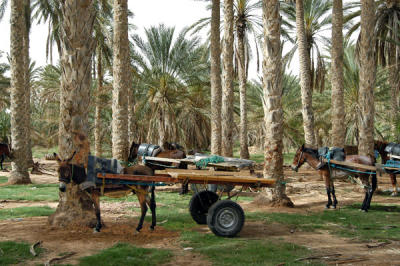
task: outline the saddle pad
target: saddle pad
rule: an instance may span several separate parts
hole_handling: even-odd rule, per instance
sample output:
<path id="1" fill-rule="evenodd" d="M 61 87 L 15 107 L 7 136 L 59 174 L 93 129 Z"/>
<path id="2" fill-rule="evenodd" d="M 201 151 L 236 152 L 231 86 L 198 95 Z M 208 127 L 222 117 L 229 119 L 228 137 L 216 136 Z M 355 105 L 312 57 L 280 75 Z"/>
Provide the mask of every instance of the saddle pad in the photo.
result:
<path id="1" fill-rule="evenodd" d="M 392 154 L 398 156 L 400 156 L 400 144 L 395 143 L 391 142 L 392 143 L 387 144 L 387 146 L 386 146 L 384 151 L 388 153 L 388 154 Z"/>
<path id="2" fill-rule="evenodd" d="M 147 144 L 143 143 L 142 145 L 141 143 L 138 149 L 138 156 L 150 156 L 155 157 L 159 152 L 160 154 L 161 150 L 160 146 L 152 144 Z"/>
<path id="3" fill-rule="evenodd" d="M 327 147 L 323 147 L 318 149 L 318 153 L 319 157 L 323 157 L 328 159 L 327 157 L 329 154 L 329 159 L 331 159 L 339 161 L 344 161 L 345 159 L 345 153 L 343 148 L 333 147 L 331 148 Z"/>
<path id="4" fill-rule="evenodd" d="M 118 160 L 114 159 L 107 159 L 101 158 L 94 156 L 89 155 L 88 162 L 87 181 L 97 183 L 102 183 L 102 180 L 97 178 L 97 174 L 100 173 L 106 173 L 117 174 L 121 173 L 123 169 Z"/>

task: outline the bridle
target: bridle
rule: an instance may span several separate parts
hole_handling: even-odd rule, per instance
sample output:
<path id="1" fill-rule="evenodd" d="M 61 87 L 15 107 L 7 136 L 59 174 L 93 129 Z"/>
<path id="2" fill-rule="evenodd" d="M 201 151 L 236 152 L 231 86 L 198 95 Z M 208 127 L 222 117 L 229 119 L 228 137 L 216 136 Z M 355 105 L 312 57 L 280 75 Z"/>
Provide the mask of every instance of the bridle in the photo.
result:
<path id="1" fill-rule="evenodd" d="M 300 162 L 303 156 L 304 150 L 305 149 L 302 149 L 300 154 L 299 158 L 295 167 L 296 172 L 300 166 Z M 304 158 L 304 162 L 306 162 L 306 158 Z"/>

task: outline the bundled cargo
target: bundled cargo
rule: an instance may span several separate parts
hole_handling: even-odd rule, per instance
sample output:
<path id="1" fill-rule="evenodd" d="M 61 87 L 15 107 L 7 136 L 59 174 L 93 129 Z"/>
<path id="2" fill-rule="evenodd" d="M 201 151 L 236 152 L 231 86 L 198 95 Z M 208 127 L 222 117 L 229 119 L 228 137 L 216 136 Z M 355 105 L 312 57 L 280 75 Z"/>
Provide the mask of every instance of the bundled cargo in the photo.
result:
<path id="1" fill-rule="evenodd" d="M 344 161 L 346 156 L 345 157 L 345 152 L 343 148 L 333 147 L 331 148 L 327 147 L 323 147 L 318 149 L 318 156 L 321 157 L 328 159 L 331 159 L 339 161 Z"/>

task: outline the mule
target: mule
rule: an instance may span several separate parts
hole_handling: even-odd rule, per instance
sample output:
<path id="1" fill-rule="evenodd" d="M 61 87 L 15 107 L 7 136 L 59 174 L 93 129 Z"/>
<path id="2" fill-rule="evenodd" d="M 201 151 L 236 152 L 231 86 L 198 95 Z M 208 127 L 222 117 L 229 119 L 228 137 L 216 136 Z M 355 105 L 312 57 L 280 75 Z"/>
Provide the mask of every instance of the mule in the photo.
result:
<path id="1" fill-rule="evenodd" d="M 386 164 L 386 162 L 390 159 L 388 154 L 385 150 L 385 149 L 388 144 L 387 142 L 383 141 L 375 140 L 374 143 L 374 150 L 378 152 L 381 158 L 382 164 Z M 392 194 L 390 195 L 394 196 L 397 196 L 398 194 L 396 173 L 394 172 L 388 172 L 391 182 L 393 190 Z M 346 154 L 350 155 L 354 154 L 358 154 L 358 148 L 359 147 L 355 146 L 346 145 L 344 149 L 345 149 Z"/>
<path id="2" fill-rule="evenodd" d="M 143 226 L 143 222 L 149 206 L 152 213 L 152 221 L 150 226 L 150 230 L 154 230 L 156 223 L 156 216 L 155 185 L 106 185 L 104 187 L 104 192 L 123 191 L 130 191 L 137 195 L 141 210 L 141 216 L 138 224 L 136 228 L 136 232 L 139 233 Z M 67 187 L 66 185 L 72 182 L 73 183 L 79 185 L 86 181 L 87 177 L 85 169 L 83 165 L 71 164 L 71 161 L 75 155 L 75 151 L 74 154 L 69 158 L 65 160 L 60 159 L 58 155 L 54 154 L 58 163 L 59 189 L 61 192 L 65 192 Z M 101 195 L 100 187 L 91 187 L 85 190 L 90 196 L 94 206 L 97 222 L 96 220 L 95 232 L 100 232 L 102 227 L 100 209 L 100 204 L 99 199 Z M 136 166 L 128 167 L 123 169 L 123 174 L 140 175 L 154 175 L 154 171 L 149 167 L 141 165 L 134 165 Z M 152 197 L 148 197 L 150 193 Z"/>
<path id="3" fill-rule="evenodd" d="M 4 143 L 0 143 L 0 159 L 1 157 L 0 164 L 0 169 L 3 170 L 3 161 L 5 160 L 5 156 L 9 157 L 8 158 L 12 159 L 11 150 L 10 146 L 8 144 Z"/>
<path id="4" fill-rule="evenodd" d="M 336 208 L 338 202 L 336 197 L 333 179 L 335 178 L 346 177 L 350 175 L 359 178 L 364 186 L 365 192 L 365 196 L 360 210 L 367 212 L 370 206 L 373 194 L 377 186 L 377 181 L 376 174 L 364 173 L 358 173 L 330 168 L 327 164 L 318 169 L 320 162 L 318 155 L 318 151 L 315 149 L 307 148 L 303 145 L 296 151 L 291 168 L 297 172 L 300 167 L 306 162 L 313 168 L 318 171 L 324 180 L 328 199 L 326 206 L 327 209 L 331 207 Z M 345 162 L 349 162 L 373 166 L 375 161 L 367 156 L 354 155 L 350 155 L 345 157 Z M 353 170 L 365 172 L 365 170 L 356 168 Z M 371 177 L 371 185 L 369 178 Z"/>

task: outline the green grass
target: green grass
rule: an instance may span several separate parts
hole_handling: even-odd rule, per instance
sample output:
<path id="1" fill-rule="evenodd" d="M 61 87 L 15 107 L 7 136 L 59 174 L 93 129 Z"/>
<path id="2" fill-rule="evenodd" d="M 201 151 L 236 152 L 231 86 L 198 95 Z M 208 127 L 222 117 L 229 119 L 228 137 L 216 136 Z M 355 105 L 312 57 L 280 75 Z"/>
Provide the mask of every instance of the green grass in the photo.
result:
<path id="1" fill-rule="evenodd" d="M 6 183 L 8 180 L 8 178 L 4 176 L 0 176 L 0 185 L 2 183 Z"/>
<path id="2" fill-rule="evenodd" d="M 5 242 L 0 242 L 0 248 L 2 252 L 0 250 L 0 265 L 9 265 L 21 263 L 29 259 L 35 258 L 31 255 L 31 254 L 29 250 L 30 249 L 30 245 L 26 243 L 23 243 L 7 241 Z M 40 249 L 35 249 L 39 255 L 42 250 L 39 248 Z"/>
<path id="3" fill-rule="evenodd" d="M 281 241 L 256 240 L 236 238 L 224 238 L 218 237 L 212 234 L 207 234 L 196 232 L 184 231 L 181 236 L 184 247 L 192 247 L 194 251 L 200 253 L 211 260 L 214 265 L 276 265 L 281 263 L 285 263 L 285 265 L 302 265 L 307 263 L 298 262 L 294 261 L 298 258 L 310 256 L 311 251 L 304 247 L 289 243 L 279 242 Z"/>
<path id="4" fill-rule="evenodd" d="M 0 220 L 10 219 L 17 218 L 22 218 L 38 216 L 48 216 L 54 212 L 55 210 L 47 206 L 38 206 L 36 207 L 24 207 L 12 208 L 0 209 Z"/>
<path id="5" fill-rule="evenodd" d="M 304 214 L 274 213 L 260 213 L 248 212 L 246 216 L 247 220 L 263 220 L 267 223 L 275 222 L 288 225 L 295 228 L 305 231 L 327 230 L 331 233 L 344 237 L 357 238 L 363 240 L 367 240 L 374 239 L 379 240 L 400 239 L 400 206 L 389 206 L 372 204 L 369 213 L 359 212 L 360 204 L 356 204 L 336 210 L 328 210 L 316 213 Z"/>
<path id="6" fill-rule="evenodd" d="M 58 201 L 59 197 L 58 192 L 59 194 L 58 185 L 56 184 L 32 184 L 30 185 L 14 185 L 4 186 L 0 188 L 0 200 L 17 200 L 38 201 Z M 1 178 L 0 181 L 1 183 Z"/>
<path id="7" fill-rule="evenodd" d="M 95 255 L 90 256 L 86 257 L 80 259 L 79 265 L 84 266 L 88 265 L 89 266 L 93 265 L 100 266 L 115 266 L 119 265 L 123 266 L 128 265 L 149 266 L 154 265 L 159 265 L 162 263 L 167 263 L 171 259 L 172 255 L 171 251 L 161 249 L 157 249 L 139 248 L 129 244 L 119 243 L 108 249 L 106 249 Z"/>
<path id="8" fill-rule="evenodd" d="M 56 154 L 58 151 L 58 146 L 57 146 L 50 148 L 35 146 L 32 149 L 32 156 L 35 158 L 44 158 L 46 154 L 51 153 L 51 154 L 55 152 Z"/>

